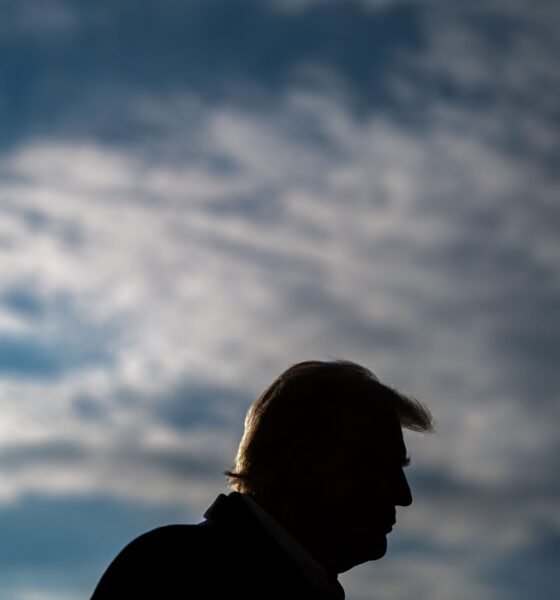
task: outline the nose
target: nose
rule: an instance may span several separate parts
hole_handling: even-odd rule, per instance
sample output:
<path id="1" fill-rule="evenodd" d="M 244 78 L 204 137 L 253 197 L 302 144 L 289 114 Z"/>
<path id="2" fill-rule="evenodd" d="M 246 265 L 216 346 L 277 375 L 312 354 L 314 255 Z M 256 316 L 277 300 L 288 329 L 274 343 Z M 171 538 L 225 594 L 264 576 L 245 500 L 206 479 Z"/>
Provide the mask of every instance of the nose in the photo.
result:
<path id="1" fill-rule="evenodd" d="M 404 507 L 412 505 L 412 495 L 411 490 L 404 472 L 403 471 L 396 499 L 395 504 Z"/>

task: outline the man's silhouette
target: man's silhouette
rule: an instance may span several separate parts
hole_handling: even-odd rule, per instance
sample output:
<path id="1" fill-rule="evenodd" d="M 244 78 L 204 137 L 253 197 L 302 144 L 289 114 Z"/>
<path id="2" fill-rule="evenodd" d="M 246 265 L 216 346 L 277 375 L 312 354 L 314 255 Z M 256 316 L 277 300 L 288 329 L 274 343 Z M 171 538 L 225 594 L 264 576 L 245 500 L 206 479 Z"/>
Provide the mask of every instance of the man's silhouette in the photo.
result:
<path id="1" fill-rule="evenodd" d="M 330 362 L 308 361 L 291 366 L 268 387 L 249 409 L 234 468 L 226 473 L 233 493 L 219 496 L 205 514 L 205 521 L 196 525 L 172 525 L 155 529 L 134 540 L 116 557 L 99 582 L 91 600 L 103 600 L 145 597 L 153 600 L 215 598 L 339 600 L 345 597 L 336 575 L 359 564 L 383 557 L 387 548 L 386 537 L 396 522 L 396 506 L 409 506 L 413 500 L 403 469 L 408 463 L 401 428 L 428 432 L 432 426 L 432 416 L 424 406 L 381 383 L 370 371 L 354 363 L 343 361 Z"/>

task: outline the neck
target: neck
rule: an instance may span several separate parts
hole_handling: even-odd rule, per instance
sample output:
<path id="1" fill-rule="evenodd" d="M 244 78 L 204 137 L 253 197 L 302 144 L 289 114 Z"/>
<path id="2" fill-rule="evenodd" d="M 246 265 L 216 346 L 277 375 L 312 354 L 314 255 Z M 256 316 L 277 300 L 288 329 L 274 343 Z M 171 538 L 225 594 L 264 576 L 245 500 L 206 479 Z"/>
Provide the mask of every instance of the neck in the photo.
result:
<path id="1" fill-rule="evenodd" d="M 305 500 L 295 503 L 291 498 L 287 499 L 277 495 L 271 496 L 260 494 L 250 494 L 253 499 L 277 521 L 289 534 L 293 536 L 318 563 L 330 574 L 335 576 L 339 572 L 331 559 L 329 551 L 329 540 L 326 536 L 327 531 L 323 523 L 320 527 L 316 526 L 313 517 L 313 507 L 308 507 Z"/>

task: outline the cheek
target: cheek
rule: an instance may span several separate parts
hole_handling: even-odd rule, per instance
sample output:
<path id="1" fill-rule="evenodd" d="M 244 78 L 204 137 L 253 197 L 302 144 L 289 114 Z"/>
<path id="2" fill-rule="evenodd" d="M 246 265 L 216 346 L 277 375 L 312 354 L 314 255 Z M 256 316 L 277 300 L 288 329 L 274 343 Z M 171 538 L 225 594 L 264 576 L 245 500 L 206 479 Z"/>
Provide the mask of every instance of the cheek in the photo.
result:
<path id="1" fill-rule="evenodd" d="M 380 513 L 385 513 L 387 504 L 382 498 L 377 489 L 370 486 L 359 485 L 349 482 L 344 485 L 341 481 L 341 485 L 334 487 L 326 498 L 324 505 L 332 513 L 332 517 L 342 521 L 349 521 L 366 525 L 376 521 Z"/>

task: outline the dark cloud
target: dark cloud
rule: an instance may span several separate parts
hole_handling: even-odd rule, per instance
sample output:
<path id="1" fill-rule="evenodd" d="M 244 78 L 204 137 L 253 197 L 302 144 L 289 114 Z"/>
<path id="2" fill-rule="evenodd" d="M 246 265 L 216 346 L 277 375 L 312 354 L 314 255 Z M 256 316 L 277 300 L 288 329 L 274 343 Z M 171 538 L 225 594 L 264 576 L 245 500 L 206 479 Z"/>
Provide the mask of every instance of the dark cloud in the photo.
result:
<path id="1" fill-rule="evenodd" d="M 230 466 L 225 464 L 213 457 L 197 455 L 194 451 L 148 450 L 139 450 L 131 452 L 131 460 L 148 467 L 153 466 L 168 473 L 180 481 L 199 481 L 202 479 L 207 479 L 211 481 L 215 481 L 218 475 L 222 473 L 225 468 Z"/>
<path id="2" fill-rule="evenodd" d="M 0 339 L 0 372 L 5 377 L 37 378 L 44 379 L 56 378 L 66 372 L 88 364 L 104 362 L 106 357 L 95 352 L 80 350 L 77 355 L 72 347 L 50 342 L 40 342 L 33 336 L 13 336 L 3 335 Z"/>
<path id="3" fill-rule="evenodd" d="M 37 207 L 31 207 L 19 206 L 17 201 L 13 200 L 8 193 L 0 209 L 0 214 L 6 219 L 13 222 L 15 230 L 20 224 L 31 234 L 38 237 L 44 236 L 46 238 L 52 236 L 56 242 L 70 251 L 77 251 L 84 242 L 83 235 L 80 225 L 74 220 L 54 215 Z M 10 305 L 11 295 L 18 295 L 36 293 L 36 291 L 23 291 L 24 286 L 32 286 L 34 282 L 23 282 L 25 283 L 4 294 L 5 299 Z M 22 177 L 14 177 L 8 173 L 4 173 L 5 185 L 17 183 L 22 184 Z M 12 237 L 13 242 L 17 244 L 17 237 Z"/>
<path id="4" fill-rule="evenodd" d="M 26 326 L 20 331 L 14 332 L 6 331 L 0 333 L 0 372 L 2 376 L 27 379 L 33 378 L 50 380 L 58 378 L 72 371 L 109 364 L 113 357 L 109 347 L 113 335 L 106 324 L 93 322 L 82 311 L 78 301 L 63 291 L 47 292 L 38 288 L 32 280 L 23 276 L 18 282 L 6 287 L 0 298 L 0 307 L 8 313 L 22 319 Z"/>
<path id="5" fill-rule="evenodd" d="M 172 390 L 168 390 L 163 397 L 154 398 L 151 403 L 157 411 L 157 418 L 162 420 L 166 423 L 181 430 L 188 430 L 202 426 L 209 427 L 221 427 L 230 425 L 232 421 L 232 415 L 238 416 L 240 423 L 243 418 L 242 407 L 252 401 L 250 397 L 245 395 L 237 388 L 222 387 L 212 383 L 204 383 L 189 381 Z"/>
<path id="6" fill-rule="evenodd" d="M 93 366 L 107 365 L 111 360 L 111 355 L 102 344 L 86 344 L 80 334 L 74 331 L 71 335 L 54 336 L 48 339 L 36 334 L 1 334 L 0 339 L 0 372 L 4 378 L 40 379 L 51 380 L 73 371 Z M 86 331 L 81 332 L 87 336 Z"/>
<path id="7" fill-rule="evenodd" d="M 35 318 L 40 317 L 44 314 L 45 308 L 44 300 L 35 294 L 26 286 L 22 286 L 6 290 L 0 297 L 0 302 L 4 304 L 8 309 L 17 313 L 25 317 Z"/>
<path id="8" fill-rule="evenodd" d="M 108 413 L 107 409 L 99 399 L 85 393 L 81 393 L 72 402 L 74 412 L 80 420 L 97 422 L 106 420 Z"/>
<path id="9" fill-rule="evenodd" d="M 407 476 L 417 495 L 425 502 L 432 502 L 437 505 L 469 507 L 472 513 L 481 515 L 485 513 L 498 515 L 500 511 L 509 518 L 524 507 L 533 506 L 537 508 L 540 499 L 547 497 L 552 505 L 560 499 L 560 482 L 552 481 L 547 477 L 555 469 L 557 449 L 551 447 L 551 456 L 547 459 L 540 456 L 540 464 L 531 466 L 536 472 L 526 476 L 521 473 L 509 481 L 485 482 L 474 482 L 463 479 L 451 470 L 446 471 L 427 467 L 418 467 L 411 469 Z"/>
<path id="10" fill-rule="evenodd" d="M 61 466 L 69 462 L 79 462 L 85 458 L 87 453 L 81 444 L 74 442 L 67 442 L 60 440 L 54 440 L 50 442 L 31 444 L 5 448 L 1 450 L 1 457 L 2 469 L 8 471 L 13 471 L 18 470 L 30 464 L 37 465 L 43 464 L 48 465 L 57 464 Z"/>
<path id="11" fill-rule="evenodd" d="M 560 530 L 551 530 L 547 524 L 535 531 L 535 541 L 509 553 L 500 562 L 488 564 L 483 570 L 483 577 L 500 589 L 500 594 L 496 597 L 506 599 L 523 600 L 529 597 L 537 597 L 546 600 L 553 600 L 557 595 L 557 588 L 555 584 L 557 577 L 557 564 L 560 551 Z"/>

